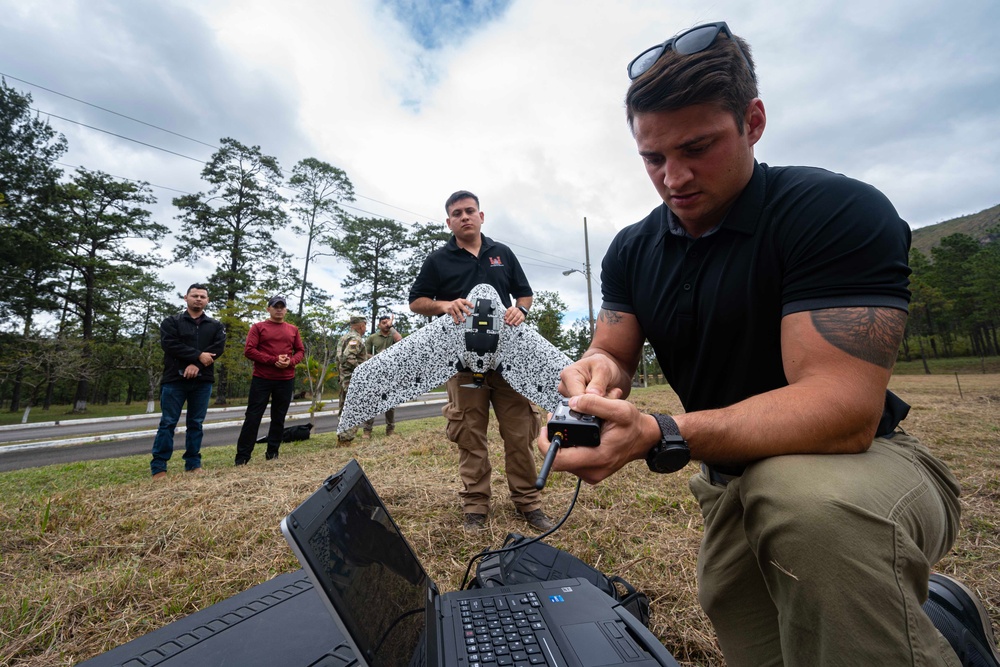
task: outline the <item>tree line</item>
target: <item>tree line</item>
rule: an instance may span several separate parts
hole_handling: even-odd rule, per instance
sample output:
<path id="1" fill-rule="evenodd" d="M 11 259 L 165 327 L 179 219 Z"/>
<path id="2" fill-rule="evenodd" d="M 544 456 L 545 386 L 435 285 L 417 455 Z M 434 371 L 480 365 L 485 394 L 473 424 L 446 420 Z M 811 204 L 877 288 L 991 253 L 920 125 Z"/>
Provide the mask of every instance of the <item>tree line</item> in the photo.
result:
<path id="1" fill-rule="evenodd" d="M 1000 341 L 997 334 L 997 327 L 1000 320 L 1000 289 L 996 286 L 1000 272 L 1000 225 L 989 230 L 984 240 L 960 233 L 942 238 L 939 245 L 932 248 L 928 257 L 916 248 L 910 250 L 910 265 L 912 269 L 910 288 L 912 295 L 908 323 L 901 351 L 902 359 L 923 359 L 925 372 L 930 372 L 926 362 L 928 358 L 967 356 L 986 357 L 1000 354 Z"/>
<path id="2" fill-rule="evenodd" d="M 188 285 L 166 285 L 158 275 L 167 261 L 158 251 L 171 230 L 154 220 L 150 207 L 158 202 L 147 182 L 126 180 L 82 167 L 67 175 L 57 165 L 68 147 L 66 139 L 30 108 L 32 98 L 0 81 L 0 300 L 7 314 L 0 329 L 0 398 L 13 412 L 36 405 L 72 404 L 75 412 L 84 412 L 89 402 L 145 400 L 152 410 L 163 362 L 157 327 L 164 316 L 178 312 L 177 293 Z M 347 270 L 340 299 L 352 310 L 365 313 L 373 325 L 384 310 L 397 310 L 396 328 L 405 334 L 418 324 L 405 306 L 406 296 L 424 257 L 450 237 L 444 225 L 349 215 L 342 204 L 354 201 L 354 187 L 344 170 L 314 157 L 303 158 L 286 175 L 276 158 L 227 136 L 201 171 L 204 190 L 171 199 L 179 224 L 171 260 L 195 268 L 207 260 L 216 268 L 209 276 L 193 273 L 190 282 L 205 282 L 210 288 L 210 311 L 225 324 L 228 346 L 216 369 L 216 404 L 246 393 L 252 368 L 241 352 L 250 323 L 266 317 L 265 302 L 275 292 L 297 297 L 297 309 L 288 319 L 299 325 L 308 351 L 299 375 L 304 389 L 317 398 L 336 381 L 335 340 L 344 329 L 350 313 L 330 307 L 330 296 L 308 279 L 314 260 L 325 255 L 339 259 Z M 300 238 L 305 256 L 297 259 L 275 242 L 275 232 L 288 228 Z M 551 330 L 552 341 L 561 337 L 561 313 L 544 313 L 545 294 L 539 320 Z M 554 292 L 548 305 L 565 309 Z"/>
<path id="3" fill-rule="evenodd" d="M 179 310 L 177 295 L 187 285 L 167 285 L 158 277 L 167 261 L 158 251 L 171 229 L 154 220 L 150 207 L 157 202 L 149 183 L 124 179 L 82 167 L 67 175 L 57 165 L 68 147 L 66 139 L 30 108 L 32 98 L 0 81 L 0 301 L 6 314 L 0 327 L 0 399 L 11 411 L 68 403 L 79 413 L 91 402 L 145 400 L 151 411 L 163 365 L 158 330 L 162 318 Z M 336 384 L 335 344 L 349 316 L 330 306 L 330 296 L 309 280 L 310 267 L 319 256 L 335 257 L 348 269 L 340 297 L 348 308 L 365 313 L 373 325 L 384 310 L 398 310 L 396 328 L 405 335 L 420 323 L 407 310 L 404 299 L 424 257 L 450 236 L 442 225 L 349 215 L 343 205 L 354 200 L 354 187 L 344 170 L 314 157 L 303 158 L 286 175 L 276 158 L 227 136 L 201 171 L 204 190 L 171 199 L 179 225 L 171 260 L 194 268 L 206 260 L 216 268 L 207 277 L 193 272 L 191 281 L 208 283 L 211 311 L 227 328 L 227 350 L 217 366 L 216 404 L 247 393 L 252 368 L 241 352 L 249 324 L 267 316 L 264 307 L 269 294 L 295 295 L 298 309 L 288 319 L 300 326 L 308 355 L 299 372 L 302 389 L 317 401 Z M 999 354 L 996 327 L 1000 296 L 993 283 L 1000 272 L 1000 245 L 958 234 L 944 239 L 929 258 L 914 250 L 911 254 L 913 300 L 910 321 L 901 351 L 904 358 Z M 583 318 L 564 326 L 565 306 L 557 292 L 537 291 L 528 324 L 575 360 L 589 345 L 589 322 Z M 275 243 L 274 234 L 287 228 L 299 237 L 306 254 L 298 260 Z"/>

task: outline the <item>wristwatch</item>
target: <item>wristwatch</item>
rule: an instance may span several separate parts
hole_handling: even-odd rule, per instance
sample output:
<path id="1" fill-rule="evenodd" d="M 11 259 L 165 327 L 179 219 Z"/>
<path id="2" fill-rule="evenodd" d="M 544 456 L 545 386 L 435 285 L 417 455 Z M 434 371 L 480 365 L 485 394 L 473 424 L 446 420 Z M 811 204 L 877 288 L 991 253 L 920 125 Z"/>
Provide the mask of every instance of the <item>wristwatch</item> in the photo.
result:
<path id="1" fill-rule="evenodd" d="M 674 419 L 668 415 L 655 413 L 651 415 L 656 421 L 660 429 L 661 435 L 660 441 L 648 451 L 645 458 L 648 468 L 655 473 L 668 473 L 675 472 L 683 468 L 690 460 L 690 450 L 686 441 L 681 435 Z"/>
<path id="2" fill-rule="evenodd" d="M 517 309 L 521 311 L 525 317 L 526 318 L 527 317 L 529 312 L 527 308 L 522 305 L 517 305 Z"/>

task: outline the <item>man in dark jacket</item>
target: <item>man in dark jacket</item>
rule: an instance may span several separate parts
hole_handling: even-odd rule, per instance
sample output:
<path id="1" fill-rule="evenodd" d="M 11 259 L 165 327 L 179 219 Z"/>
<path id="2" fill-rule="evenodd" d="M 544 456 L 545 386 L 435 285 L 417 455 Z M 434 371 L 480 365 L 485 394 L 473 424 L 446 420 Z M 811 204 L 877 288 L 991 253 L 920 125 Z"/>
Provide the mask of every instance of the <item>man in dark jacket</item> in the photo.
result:
<path id="1" fill-rule="evenodd" d="M 206 415 L 214 378 L 214 360 L 223 353 L 226 339 L 224 328 L 220 322 L 207 316 L 204 311 L 209 299 L 207 286 L 195 283 L 189 287 L 184 298 L 187 307 L 182 313 L 165 318 L 160 327 L 162 347 L 164 351 L 164 371 L 161 381 L 161 418 L 152 449 L 151 472 L 154 478 L 166 477 L 167 462 L 173 453 L 173 436 L 183 405 L 187 402 L 187 409 L 184 459 L 186 472 L 201 472 L 200 448 L 203 436 L 202 424 Z"/>

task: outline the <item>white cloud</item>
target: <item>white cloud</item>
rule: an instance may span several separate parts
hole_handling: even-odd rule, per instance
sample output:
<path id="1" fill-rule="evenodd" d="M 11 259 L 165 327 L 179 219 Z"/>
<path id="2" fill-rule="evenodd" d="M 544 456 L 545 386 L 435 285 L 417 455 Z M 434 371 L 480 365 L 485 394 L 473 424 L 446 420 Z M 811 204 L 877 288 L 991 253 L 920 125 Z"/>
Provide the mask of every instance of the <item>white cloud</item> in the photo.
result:
<path id="1" fill-rule="evenodd" d="M 560 267 L 583 267 L 582 217 L 588 217 L 596 304 L 600 260 L 615 231 L 645 215 L 658 201 L 643 172 L 624 122 L 625 65 L 638 51 L 700 21 L 723 20 L 752 43 L 769 120 L 757 157 L 770 163 L 819 165 L 868 181 L 883 190 L 914 227 L 973 212 L 1000 202 L 1000 49 L 994 40 L 1000 9 L 993 0 L 925 1 L 889 0 L 718 2 L 642 0 L 612 3 L 595 0 L 514 1 L 500 18 L 486 24 L 442 28 L 439 48 L 425 50 L 384 4 L 349 2 L 195 1 L 168 5 L 62 0 L 39 4 L 0 0 L 7 24 L 0 52 L 1 71 L 211 143 L 229 135 L 278 157 L 286 170 L 310 155 L 344 168 L 358 189 L 358 208 L 405 221 L 443 219 L 442 201 L 453 189 L 466 188 L 478 193 L 487 216 L 486 234 L 515 245 L 535 289 L 558 290 L 570 307 L 569 319 L 587 316 L 586 283 L 578 274 L 562 277 Z M 67 162 L 188 191 L 203 189 L 196 163 L 53 120 L 71 141 Z M 29 87 L 38 107 L 196 157 L 207 158 L 211 149 L 131 123 Z M 342 269 L 329 259 L 323 263 L 324 286 L 336 294 Z M 156 219 L 173 225 L 172 192 L 156 191 L 163 203 Z M 193 270 L 172 265 L 164 276 L 181 284 Z M 286 250 L 303 254 L 294 237 L 282 236 Z"/>

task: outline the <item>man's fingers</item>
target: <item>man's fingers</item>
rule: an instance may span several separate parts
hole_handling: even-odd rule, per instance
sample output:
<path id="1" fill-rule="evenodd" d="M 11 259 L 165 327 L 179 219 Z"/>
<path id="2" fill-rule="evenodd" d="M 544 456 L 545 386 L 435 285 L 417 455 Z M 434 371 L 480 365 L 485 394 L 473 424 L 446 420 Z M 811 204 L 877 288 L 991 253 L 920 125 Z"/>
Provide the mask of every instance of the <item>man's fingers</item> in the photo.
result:
<path id="1" fill-rule="evenodd" d="M 583 372 L 582 368 L 577 364 L 573 364 L 563 369 L 560 374 L 560 383 L 558 389 L 559 393 L 565 396 L 574 396 L 582 394 L 586 391 L 589 378 L 589 374 Z"/>

